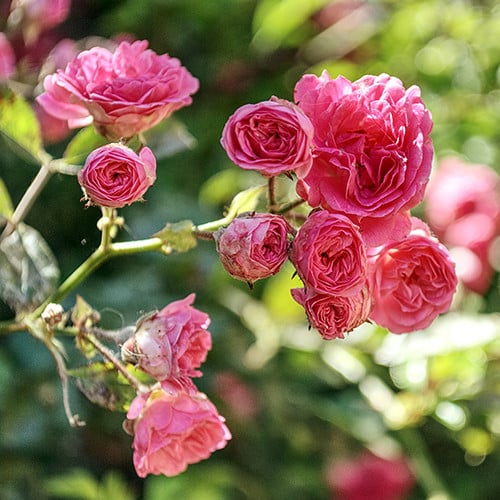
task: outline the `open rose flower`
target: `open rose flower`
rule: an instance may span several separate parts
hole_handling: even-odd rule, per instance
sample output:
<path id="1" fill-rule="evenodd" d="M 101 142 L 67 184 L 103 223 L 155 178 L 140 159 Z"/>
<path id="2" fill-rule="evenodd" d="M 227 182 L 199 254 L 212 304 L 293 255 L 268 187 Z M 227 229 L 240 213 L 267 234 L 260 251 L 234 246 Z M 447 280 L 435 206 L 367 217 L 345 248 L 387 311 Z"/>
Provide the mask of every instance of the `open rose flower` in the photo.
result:
<path id="1" fill-rule="evenodd" d="M 195 294 L 190 294 L 184 299 L 172 302 L 161 310 L 147 316 L 138 322 L 135 334 L 122 345 L 122 359 L 137 364 L 143 371 L 160 381 L 169 378 L 202 376 L 198 369 L 205 360 L 212 345 L 210 333 L 207 329 L 210 323 L 209 315 L 191 306 L 195 298 Z"/>
<path id="2" fill-rule="evenodd" d="M 129 148 L 117 143 L 103 146 L 93 151 L 87 158 L 83 169 L 78 172 L 78 180 L 84 191 L 86 198 L 93 204 L 106 207 L 119 208 L 142 199 L 143 195 L 156 179 L 156 160 L 151 150 L 146 147 L 142 148 L 139 155 Z"/>
<path id="3" fill-rule="evenodd" d="M 352 295 L 360 291 L 366 283 L 367 267 L 366 247 L 358 228 L 344 215 L 330 213 L 324 210 L 319 210 L 311 213 L 298 231 L 292 243 L 291 260 L 295 267 L 306 288 L 327 295 Z"/>
<path id="4" fill-rule="evenodd" d="M 223 131 L 221 142 L 229 157 L 234 163 L 244 169 L 255 170 L 266 176 L 274 176 L 301 168 L 307 170 L 312 162 L 311 150 L 314 131 L 310 120 L 299 108 L 289 101 L 275 98 L 254 104 L 247 104 L 239 108 L 235 112 L 228 120 Z"/>
<path id="5" fill-rule="evenodd" d="M 366 288 L 353 295 L 345 296 L 329 295 L 316 293 L 314 290 L 298 288 L 299 289 L 292 289 L 291 293 L 296 302 L 303 306 L 305 310 L 311 327 L 316 329 L 324 339 L 344 338 L 345 335 L 366 321 L 371 310 L 371 296 Z"/>
<path id="6" fill-rule="evenodd" d="M 149 474 L 174 476 L 184 471 L 188 465 L 208 458 L 214 451 L 224 448 L 231 437 L 230 432 L 216 408 L 203 393 L 197 391 L 193 384 L 172 381 L 164 384 L 147 395 L 140 395 L 135 398 L 130 407 L 124 427 L 134 435 L 133 446 L 134 450 L 133 461 L 138 476 L 145 477 Z"/>
<path id="7" fill-rule="evenodd" d="M 346 214 L 354 218 L 364 233 L 366 225 L 369 230 L 365 236 L 371 238 L 370 245 L 382 244 L 388 232 L 394 231 L 394 237 L 400 238 L 411 229 L 408 211 L 422 200 L 431 169 L 433 150 L 430 134 L 432 127 L 431 115 L 422 101 L 418 87 L 413 86 L 406 90 L 399 79 L 383 74 L 377 76 L 367 75 L 353 83 L 341 76 L 332 80 L 326 71 L 320 76 L 305 75 L 296 83 L 294 99 L 312 121 L 315 130 L 313 162 L 310 168 L 295 170 L 298 178 L 297 193 L 312 206 Z M 381 226 L 378 232 L 375 226 Z"/>
<path id="8" fill-rule="evenodd" d="M 147 41 L 136 41 L 131 43 L 123 41 L 113 53 L 103 47 L 95 47 L 81 53 L 66 66 L 66 68 L 46 77 L 44 81 L 45 92 L 36 99 L 48 112 L 58 118 L 67 120 L 70 128 L 85 126 L 93 122 L 100 133 L 110 139 L 129 138 L 154 126 L 177 110 L 192 103 L 191 95 L 198 90 L 198 81 L 181 65 L 179 60 L 166 54 L 160 55 L 147 48 Z"/>
<path id="9" fill-rule="evenodd" d="M 446 247 L 430 234 L 428 227 L 417 218 L 412 218 L 413 227 L 408 237 L 396 243 L 390 243 L 379 248 L 370 257 L 370 289 L 373 295 L 374 307 L 369 318 L 394 333 L 406 333 L 428 327 L 440 313 L 448 312 L 457 284 L 455 266 Z"/>
<path id="10" fill-rule="evenodd" d="M 233 220 L 227 227 L 215 232 L 215 238 L 220 259 L 227 272 L 233 277 L 247 282 L 251 284 L 259 279 L 266 278 L 276 274 L 287 259 L 290 244 L 289 237 L 293 230 L 286 220 L 282 216 L 265 213 L 256 213 L 252 215 L 241 216 Z"/>

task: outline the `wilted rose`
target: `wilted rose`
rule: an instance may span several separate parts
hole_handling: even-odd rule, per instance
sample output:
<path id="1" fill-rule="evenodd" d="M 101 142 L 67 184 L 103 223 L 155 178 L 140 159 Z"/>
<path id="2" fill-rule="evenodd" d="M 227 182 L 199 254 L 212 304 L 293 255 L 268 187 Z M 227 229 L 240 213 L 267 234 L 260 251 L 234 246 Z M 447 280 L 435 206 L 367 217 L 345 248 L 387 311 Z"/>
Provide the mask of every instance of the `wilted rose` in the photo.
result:
<path id="1" fill-rule="evenodd" d="M 328 295 L 351 295 L 360 291 L 366 283 L 367 267 L 366 247 L 358 228 L 346 216 L 331 213 L 325 210 L 319 210 L 311 213 L 298 231 L 292 243 L 291 259 L 306 288 Z"/>
<path id="2" fill-rule="evenodd" d="M 202 376 L 198 369 L 205 360 L 212 345 L 211 334 L 207 329 L 210 323 L 209 315 L 191 306 L 195 298 L 195 294 L 190 294 L 185 298 L 171 303 L 158 312 L 148 315 L 138 322 L 135 334 L 122 345 L 122 356 L 124 360 L 137 364 L 143 371 L 160 381 L 170 378 Z"/>
<path id="3" fill-rule="evenodd" d="M 347 296 L 329 295 L 318 293 L 313 290 L 307 289 L 300 288 L 296 289 L 292 289 L 291 293 L 296 302 L 303 306 L 305 310 L 311 327 L 316 329 L 324 339 L 344 338 L 344 336 L 355 328 L 359 326 L 367 320 L 372 307 L 371 297 L 367 289 L 364 288 L 355 294 Z"/>
<path id="4" fill-rule="evenodd" d="M 103 146 L 93 151 L 87 158 L 83 169 L 78 172 L 78 180 L 84 191 L 86 198 L 93 204 L 106 207 L 119 208 L 142 199 L 145 192 L 154 182 L 156 178 L 156 160 L 151 150 L 144 146 L 138 155 L 128 147 L 116 143 Z"/>
<path id="5" fill-rule="evenodd" d="M 294 170 L 298 168 L 307 169 L 310 165 L 312 160 L 311 151 L 314 132 L 313 127 L 309 119 L 299 108 L 289 101 L 275 98 L 255 104 L 246 104 L 239 108 L 235 112 L 228 120 L 223 131 L 221 142 L 229 157 L 234 163 L 244 169 L 260 171 L 264 176 L 274 176 Z"/>
<path id="6" fill-rule="evenodd" d="M 312 206 L 346 214 L 355 218 L 363 231 L 365 222 L 371 226 L 369 235 L 372 239 L 370 244 L 382 244 L 384 236 L 379 239 L 373 225 L 381 225 L 380 233 L 387 233 L 389 227 L 395 229 L 400 238 L 404 215 L 408 219 L 407 211 L 422 201 L 424 191 L 430 175 L 433 150 L 430 134 L 432 127 L 431 115 L 422 101 L 418 87 L 413 86 L 406 90 L 399 79 L 383 74 L 377 76 L 367 75 L 353 83 L 341 76 L 332 80 L 326 71 L 320 76 L 305 75 L 297 83 L 295 89 L 295 100 L 312 121 L 315 131 L 313 161 L 311 168 L 296 171 L 298 179 L 297 193 Z M 411 225 L 407 223 L 404 227 L 409 231 Z M 398 214 L 402 214 L 397 221 L 393 218 Z"/>
<path id="7" fill-rule="evenodd" d="M 181 65 L 179 60 L 166 54 L 158 55 L 147 47 L 148 41 L 136 41 L 131 43 L 123 41 L 113 53 L 103 47 L 95 47 L 81 53 L 62 70 L 46 77 L 44 81 L 45 92 L 37 98 L 40 103 L 47 111 L 58 118 L 67 120 L 71 128 L 84 126 L 94 122 L 98 131 L 110 139 L 129 138 L 154 126 L 177 110 L 192 103 L 191 95 L 198 90 L 198 81 Z"/>
<path id="8" fill-rule="evenodd" d="M 396 243 L 392 242 L 379 248 L 370 257 L 370 289 L 373 295 L 374 307 L 369 318 L 394 333 L 406 333 L 428 327 L 440 313 L 448 312 L 457 284 L 455 265 L 446 247 L 430 234 L 428 227 L 420 220 L 412 217 L 413 227 L 408 237 Z"/>
<path id="9" fill-rule="evenodd" d="M 281 216 L 268 213 L 256 213 L 252 215 L 241 216 L 232 220 L 228 226 L 214 233 L 220 259 L 227 272 L 233 277 L 247 282 L 251 284 L 257 280 L 271 276 L 277 273 L 288 257 L 288 252 L 290 244 L 289 237 L 293 230 L 286 220 Z"/>
<path id="10" fill-rule="evenodd" d="M 215 451 L 224 448 L 231 437 L 230 432 L 216 408 L 203 393 L 197 391 L 193 384 L 172 381 L 164 384 L 147 395 L 138 395 L 131 404 L 124 427 L 131 430 L 134 435 L 133 446 L 134 450 L 133 461 L 138 476 L 145 477 L 149 474 L 174 476 L 184 471 L 189 465 L 207 458 Z"/>

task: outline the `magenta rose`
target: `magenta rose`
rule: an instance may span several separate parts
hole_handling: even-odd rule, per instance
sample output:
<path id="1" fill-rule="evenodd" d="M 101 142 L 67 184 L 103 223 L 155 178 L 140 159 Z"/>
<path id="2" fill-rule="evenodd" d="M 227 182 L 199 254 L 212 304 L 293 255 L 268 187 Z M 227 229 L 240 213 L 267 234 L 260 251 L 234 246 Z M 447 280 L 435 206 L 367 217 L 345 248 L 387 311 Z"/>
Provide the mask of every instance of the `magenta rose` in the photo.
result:
<path id="1" fill-rule="evenodd" d="M 195 294 L 191 294 L 184 299 L 172 302 L 160 311 L 146 316 L 138 322 L 134 335 L 122 345 L 122 356 L 124 360 L 137 364 L 143 371 L 160 381 L 167 379 L 182 377 L 198 377 L 202 374 L 198 369 L 205 360 L 212 345 L 211 336 L 208 330 L 210 319 L 207 314 L 191 306 L 195 298 Z"/>
<path id="2" fill-rule="evenodd" d="M 9 40 L 3 32 L 0 32 L 0 81 L 5 80 L 9 78 L 15 73 L 16 69 L 16 60 L 14 52 Z"/>
<path id="3" fill-rule="evenodd" d="M 359 326 L 367 320 L 372 307 L 371 296 L 365 287 L 355 294 L 346 296 L 329 295 L 318 293 L 313 290 L 300 288 L 301 289 L 292 289 L 291 293 L 296 302 L 303 306 L 305 310 L 311 327 L 316 329 L 324 339 L 344 338 L 344 336 L 355 328 Z"/>
<path id="4" fill-rule="evenodd" d="M 369 318 L 394 333 L 407 333 L 428 327 L 440 313 L 448 312 L 457 284 L 455 265 L 446 247 L 430 234 L 429 228 L 417 218 L 412 218 L 413 227 L 408 237 L 396 243 L 392 242 L 377 249 L 370 257 L 370 289 L 373 295 L 374 307 Z"/>
<path id="5" fill-rule="evenodd" d="M 99 132 L 110 139 L 129 138 L 154 126 L 177 110 L 192 103 L 191 95 L 198 90 L 198 81 L 181 65 L 179 60 L 166 54 L 158 55 L 147 47 L 147 41 L 136 41 L 131 43 L 123 41 L 113 53 L 103 47 L 96 47 L 82 52 L 66 66 L 66 68 L 46 77 L 44 81 L 45 92 L 36 99 L 48 112 L 58 118 L 67 120 L 71 128 L 84 126 L 93 122 Z"/>
<path id="6" fill-rule="evenodd" d="M 235 278 L 252 284 L 257 280 L 269 277 L 277 273 L 288 257 L 288 252 L 290 244 L 289 237 L 293 230 L 286 220 L 281 216 L 268 213 L 254 213 L 256 214 L 241 216 L 232 220 L 228 226 L 216 232 L 215 237 L 217 248 L 221 262 L 228 273 Z"/>
<path id="7" fill-rule="evenodd" d="M 93 204 L 106 207 L 119 208 L 140 200 L 149 187 L 153 184 L 156 178 L 156 160 L 151 150 L 144 146 L 138 155 L 128 147 L 116 143 L 103 146 L 93 151 L 87 158 L 83 169 L 78 172 L 78 180 L 84 191 L 86 199 Z"/>
<path id="8" fill-rule="evenodd" d="M 395 236 L 400 237 L 410 230 L 408 211 L 422 200 L 431 169 L 433 150 L 430 134 L 432 127 L 431 115 L 422 101 L 418 87 L 413 86 L 406 90 L 399 79 L 385 74 L 374 76 L 368 75 L 352 83 L 342 76 L 332 80 L 326 71 L 321 76 L 305 75 L 296 83 L 294 99 L 312 121 L 315 130 L 313 160 L 311 168 L 295 170 L 298 178 L 297 193 L 312 206 L 352 216 L 364 232 L 365 223 L 369 229 L 370 244 L 382 244 L 390 228 L 395 231 Z M 380 227 L 378 237 L 376 225 Z"/>
<path id="9" fill-rule="evenodd" d="M 321 294 L 332 295 L 350 295 L 358 293 L 366 283 L 367 269 L 366 247 L 358 228 L 346 216 L 331 213 L 325 210 L 320 210 L 312 212 L 298 231 L 292 244 L 291 259 L 306 288 Z"/>
<path id="10" fill-rule="evenodd" d="M 223 131 L 221 142 L 229 157 L 234 163 L 244 169 L 258 171 L 265 176 L 274 176 L 300 168 L 307 170 L 312 162 L 311 149 L 314 132 L 313 127 L 309 119 L 299 108 L 289 101 L 274 98 L 270 100 L 242 106 L 228 119 Z"/>
<path id="11" fill-rule="evenodd" d="M 208 458 L 214 451 L 224 448 L 231 437 L 230 432 L 216 408 L 203 393 L 197 391 L 194 385 L 172 381 L 164 384 L 147 395 L 140 395 L 135 398 L 130 407 L 124 427 L 131 430 L 134 436 L 133 445 L 134 450 L 133 459 L 135 468 L 139 477 L 145 477 L 149 474 L 174 476 L 186 470 L 187 466 Z"/>

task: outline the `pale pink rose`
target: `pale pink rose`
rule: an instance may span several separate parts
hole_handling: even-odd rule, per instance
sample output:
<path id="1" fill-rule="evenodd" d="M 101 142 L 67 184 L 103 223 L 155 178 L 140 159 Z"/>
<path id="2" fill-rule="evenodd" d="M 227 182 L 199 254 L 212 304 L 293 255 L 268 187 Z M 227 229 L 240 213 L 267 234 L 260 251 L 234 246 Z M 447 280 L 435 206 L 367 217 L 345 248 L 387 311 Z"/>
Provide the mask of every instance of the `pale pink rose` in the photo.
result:
<path id="1" fill-rule="evenodd" d="M 235 112 L 228 120 L 223 130 L 221 142 L 229 157 L 234 163 L 244 169 L 258 171 L 265 176 L 274 176 L 294 170 L 298 168 L 308 169 L 312 160 L 311 150 L 314 130 L 309 118 L 296 106 L 291 102 L 273 97 L 267 101 L 260 102 L 256 104 L 246 104 L 239 108 Z"/>
<path id="2" fill-rule="evenodd" d="M 190 294 L 184 299 L 172 302 L 160 311 L 146 316 L 138 322 L 134 335 L 122 345 L 122 356 L 124 360 L 135 363 L 145 372 L 160 381 L 170 378 L 187 377 L 198 377 L 202 374 L 198 369 L 205 360 L 212 345 L 211 334 L 207 329 L 211 321 L 207 314 L 191 306 L 195 298 L 195 294 Z"/>
<path id="3" fill-rule="evenodd" d="M 66 121 L 58 119 L 47 113 L 36 101 L 34 104 L 34 110 L 40 126 L 40 129 L 44 143 L 49 144 L 60 142 L 68 136 L 70 132 Z"/>
<path id="4" fill-rule="evenodd" d="M 366 247 L 358 228 L 346 216 L 331 213 L 325 210 L 318 210 L 312 212 L 298 231 L 292 244 L 291 260 L 304 284 L 306 289 L 311 289 L 319 293 L 330 295 L 352 295 L 358 293 L 366 283 L 367 269 Z"/>
<path id="5" fill-rule="evenodd" d="M 63 22 L 67 17 L 69 13 L 71 4 L 71 0 L 12 0 L 11 7 L 11 11 L 18 9 L 22 12 L 23 22 L 36 25 L 38 31 L 49 29 Z"/>
<path id="6" fill-rule="evenodd" d="M 0 31 L 0 81 L 8 79 L 15 73 L 16 69 L 16 58 L 12 47 L 10 42 L 4 33 Z"/>
<path id="7" fill-rule="evenodd" d="M 405 457 L 388 460 L 366 452 L 355 458 L 335 463 L 326 470 L 326 482 L 338 500 L 406 500 L 415 483 L 415 478 Z"/>
<path id="8" fill-rule="evenodd" d="M 304 308 L 311 327 L 316 329 L 324 339 L 330 340 L 336 338 L 343 339 L 345 335 L 363 323 L 367 320 L 372 306 L 371 297 L 366 287 L 356 293 L 348 296 L 328 295 L 313 291 L 315 290 L 299 288 L 291 290 L 292 297 Z"/>
<path id="9" fill-rule="evenodd" d="M 373 295 L 374 307 L 369 318 L 394 333 L 407 333 L 428 327 L 440 313 L 448 312 L 457 284 L 457 276 L 455 270 L 455 264 L 445 246 L 432 236 L 426 224 L 416 218 L 412 218 L 413 227 L 408 237 L 396 243 L 392 242 L 376 249 L 370 255 L 370 289 Z"/>
<path id="10" fill-rule="evenodd" d="M 131 428 L 134 435 L 133 445 L 134 451 L 133 460 L 138 477 L 145 477 L 149 474 L 170 476 L 174 476 L 186 470 L 187 466 L 208 458 L 214 451 L 224 448 L 231 437 L 230 432 L 216 408 L 203 393 L 197 391 L 193 385 L 173 381 L 163 384 L 162 388 L 156 388 L 148 395 L 139 395 L 132 403 L 124 427 Z"/>
<path id="11" fill-rule="evenodd" d="M 422 101 L 418 87 L 412 86 L 406 90 L 400 80 L 385 74 L 377 76 L 367 75 L 353 83 L 341 76 L 332 80 L 326 71 L 320 76 L 305 75 L 296 84 L 294 97 L 297 103 L 311 119 L 315 130 L 313 160 L 311 168 L 295 170 L 298 178 L 297 193 L 312 206 L 346 214 L 353 217 L 363 232 L 365 223 L 371 225 L 370 244 L 382 244 L 384 236 L 377 237 L 377 232 L 373 226 L 380 225 L 383 233 L 388 233 L 388 225 L 397 231 L 396 237 L 401 237 L 403 223 L 406 231 L 410 228 L 407 212 L 421 201 L 430 175 L 433 150 L 430 134 L 432 127 L 431 115 Z M 398 214 L 402 214 L 397 222 L 390 219 Z"/>
<path id="12" fill-rule="evenodd" d="M 103 47 L 95 47 L 81 53 L 62 70 L 46 77 L 44 81 L 45 92 L 36 98 L 48 112 L 61 119 L 66 119 L 71 128 L 84 126 L 93 122 L 99 132 L 110 139 L 127 138 L 149 129 L 169 116 L 175 111 L 192 103 L 191 95 L 198 90 L 198 81 L 181 65 L 179 60 L 166 54 L 158 55 L 147 47 L 148 41 L 136 41 L 132 43 L 123 41 L 113 53 Z"/>
<path id="13" fill-rule="evenodd" d="M 156 160 L 151 150 L 146 147 L 142 148 L 139 154 L 124 145 L 116 143 L 103 146 L 93 151 L 87 158 L 83 169 L 78 172 L 78 180 L 84 191 L 86 199 L 93 204 L 106 207 L 119 208 L 141 200 L 143 195 L 156 179 Z"/>
<path id="14" fill-rule="evenodd" d="M 235 278 L 251 284 L 257 280 L 269 277 L 277 273 L 288 257 L 288 252 L 290 245 L 289 237 L 293 230 L 286 220 L 281 216 L 268 213 L 257 213 L 249 215 L 241 216 L 232 220 L 228 226 L 218 231 L 214 234 L 218 252 L 221 262 L 228 273 Z"/>

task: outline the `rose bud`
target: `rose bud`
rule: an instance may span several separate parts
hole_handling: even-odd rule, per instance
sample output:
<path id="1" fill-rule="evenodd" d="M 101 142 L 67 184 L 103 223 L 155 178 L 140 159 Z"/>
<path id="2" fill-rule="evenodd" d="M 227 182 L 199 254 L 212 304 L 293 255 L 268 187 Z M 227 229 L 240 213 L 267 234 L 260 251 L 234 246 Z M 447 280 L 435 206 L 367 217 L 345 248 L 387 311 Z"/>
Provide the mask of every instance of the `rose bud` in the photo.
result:
<path id="1" fill-rule="evenodd" d="M 128 147 L 116 143 L 103 146 L 95 150 L 88 156 L 83 169 L 78 172 L 78 180 L 89 203 L 105 207 L 120 208 L 137 201 L 141 201 L 144 194 L 156 179 L 156 160 L 151 150 L 144 146 L 138 155 Z"/>
<path id="2" fill-rule="evenodd" d="M 233 220 L 228 226 L 217 231 L 214 235 L 220 259 L 227 272 L 236 279 L 245 281 L 251 285 L 257 280 L 269 277 L 277 273 L 288 257 L 288 252 L 290 244 L 289 237 L 294 231 L 284 217 L 267 213 L 257 213 L 252 215 L 241 216 Z"/>

